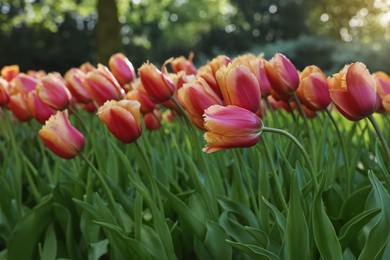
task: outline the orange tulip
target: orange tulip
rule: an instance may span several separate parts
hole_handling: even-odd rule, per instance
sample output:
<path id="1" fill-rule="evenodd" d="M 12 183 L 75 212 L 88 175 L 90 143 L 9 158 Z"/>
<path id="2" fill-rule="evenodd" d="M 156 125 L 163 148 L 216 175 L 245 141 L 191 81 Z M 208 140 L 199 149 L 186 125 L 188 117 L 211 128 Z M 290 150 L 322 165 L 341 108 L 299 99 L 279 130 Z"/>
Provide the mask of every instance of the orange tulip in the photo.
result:
<path id="1" fill-rule="evenodd" d="M 379 97 L 378 108 L 377 108 L 379 112 L 381 112 L 385 111 L 390 112 L 390 76 L 386 73 L 382 71 L 380 71 L 373 73 L 373 75 L 377 84 L 377 93 Z"/>
<path id="2" fill-rule="evenodd" d="M 297 88 L 299 84 L 299 77 L 298 72 L 296 68 L 292 62 L 282 54 L 276 53 L 271 60 L 267 61 L 265 65 L 267 76 L 271 84 L 271 95 L 277 100 L 288 100 L 292 95 L 292 94 Z"/>
<path id="3" fill-rule="evenodd" d="M 130 143 L 136 141 L 140 136 L 142 132 L 140 121 L 140 109 L 141 105 L 138 101 L 128 100 L 124 100 L 118 101 L 112 100 L 104 103 L 98 110 L 97 114 L 99 117 L 106 125 L 109 130 L 116 138 L 125 143 Z"/>
<path id="4" fill-rule="evenodd" d="M 76 129 L 72 126 L 69 120 L 68 116 L 67 111 L 57 111 L 56 115 L 53 115 L 47 120 L 45 124 L 38 133 L 41 139 L 48 148 L 53 152 L 62 158 L 66 159 L 70 159 L 76 156 L 82 151 L 85 144 L 85 140 L 83 134 Z"/>
<path id="5" fill-rule="evenodd" d="M 236 62 L 231 63 L 226 67 L 222 67 L 217 71 L 216 76 L 217 81 L 223 97 L 224 101 L 226 105 L 233 105 L 242 107 L 247 109 L 253 112 L 255 112 L 259 109 L 261 96 L 259 84 L 254 74 L 250 71 L 248 67 L 241 65 Z"/>
<path id="6" fill-rule="evenodd" d="M 350 120 L 357 121 L 370 115 L 376 111 L 377 105 L 376 83 L 374 77 L 369 72 L 365 65 L 359 61 L 345 66 L 339 73 L 335 74 L 330 78 L 328 80 L 330 96 L 333 102 L 340 113 Z"/>
<path id="7" fill-rule="evenodd" d="M 106 101 L 111 100 L 118 100 L 122 98 L 124 94 L 124 90 L 121 87 L 118 82 L 106 66 L 99 64 L 97 69 L 95 69 L 87 73 L 83 81 L 83 84 L 91 98 L 96 102 L 98 106 L 103 105 Z"/>
<path id="8" fill-rule="evenodd" d="M 116 53 L 111 56 L 108 63 L 109 67 L 109 68 L 116 79 L 118 80 L 119 84 L 123 86 L 131 82 L 136 78 L 135 71 L 133 65 L 127 57 L 122 53 Z"/>
<path id="9" fill-rule="evenodd" d="M 175 84 L 169 76 L 158 69 L 151 63 L 147 62 L 140 67 L 138 71 L 140 79 L 144 88 L 146 92 L 151 98 L 157 102 L 161 103 L 169 100 L 173 95 L 175 91 Z M 165 70 L 165 64 L 162 69 Z"/>
<path id="10" fill-rule="evenodd" d="M 327 108 L 331 101 L 329 91 L 326 75 L 322 71 L 321 69 L 316 66 L 312 65 L 313 66 L 307 66 L 300 74 L 300 84 L 296 91 L 298 97 L 301 103 L 311 110 L 316 111 L 322 110 Z"/>
<path id="11" fill-rule="evenodd" d="M 72 97 L 70 92 L 66 87 L 64 79 L 59 75 L 49 74 L 41 78 L 41 81 L 36 88 L 37 93 L 40 99 L 45 103 L 57 110 L 63 110 L 67 108 L 70 103 Z"/>
<path id="12" fill-rule="evenodd" d="M 64 78 L 67 87 L 71 93 L 72 95 L 76 100 L 78 102 L 86 104 L 91 102 L 92 100 L 88 92 L 83 84 L 83 81 L 86 76 L 86 73 L 85 73 L 81 70 L 77 68 L 71 68 L 65 73 Z"/>
<path id="13" fill-rule="evenodd" d="M 19 66 L 17 65 L 10 65 L 8 66 L 4 66 L 1 70 L 1 75 L 5 80 L 9 82 L 18 75 L 20 71 L 19 70 Z"/>
<path id="14" fill-rule="evenodd" d="M 1 78 L 0 79 L 0 106 L 6 105 L 9 102 L 10 98 L 9 83 L 5 79 Z"/>
<path id="15" fill-rule="evenodd" d="M 204 137 L 207 143 L 203 151 L 209 153 L 221 150 L 240 147 L 249 147 L 255 145 L 259 140 L 263 124 L 261 119 L 257 115 L 246 109 L 235 106 L 227 106 L 213 105 L 206 110 L 204 116 L 204 125 L 208 132 L 204 133 Z"/>
<path id="16" fill-rule="evenodd" d="M 39 123 L 44 124 L 50 117 L 50 116 L 55 114 L 56 110 L 47 104 L 42 101 L 35 90 L 34 90 L 30 92 L 29 91 L 27 98 L 28 105 L 31 110 L 33 116 Z"/>

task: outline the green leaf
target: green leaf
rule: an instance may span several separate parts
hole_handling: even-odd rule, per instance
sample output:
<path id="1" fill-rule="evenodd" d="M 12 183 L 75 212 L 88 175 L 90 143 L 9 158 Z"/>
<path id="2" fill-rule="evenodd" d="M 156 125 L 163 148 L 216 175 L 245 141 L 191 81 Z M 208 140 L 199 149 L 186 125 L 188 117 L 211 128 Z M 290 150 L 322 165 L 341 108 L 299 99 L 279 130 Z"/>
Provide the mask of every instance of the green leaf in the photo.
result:
<path id="1" fill-rule="evenodd" d="M 258 224 L 256 217 L 252 211 L 250 209 L 243 205 L 231 200 L 225 197 L 221 197 L 217 199 L 222 208 L 226 210 L 234 213 L 239 216 L 241 220 L 245 220 L 244 224 L 243 222 L 242 224 L 247 225 L 254 227 L 259 227 Z"/>
<path id="2" fill-rule="evenodd" d="M 295 173 L 292 174 L 291 183 L 290 198 L 289 207 L 286 224 L 286 242 L 289 255 L 291 259 L 308 259 L 309 253 L 309 235 L 307 221 L 304 212 L 302 200 L 302 194 L 298 184 L 297 177 Z M 299 239 L 296 238 L 299 236 Z"/>
<path id="3" fill-rule="evenodd" d="M 226 243 L 225 239 L 229 238 L 228 237 L 225 231 L 219 224 L 209 220 L 207 221 L 206 222 L 206 226 L 207 230 L 204 242 L 210 254 L 213 258 L 214 259 L 218 259 L 222 260 L 231 259 L 232 253 L 232 248 Z"/>
<path id="4" fill-rule="evenodd" d="M 53 220 L 53 216 L 50 211 L 50 208 L 52 200 L 52 196 L 47 196 L 41 199 L 43 200 L 38 205 L 24 216 L 15 227 L 15 228 L 8 242 L 7 259 L 22 259 L 24 260 L 33 259 L 33 258 L 38 247 L 38 243 L 44 230 Z M 28 234 L 28 239 L 26 239 L 26 234 Z"/>
<path id="5" fill-rule="evenodd" d="M 388 193 L 374 174 L 370 170 L 368 176 L 373 188 L 371 193 L 368 198 L 366 204 L 366 208 L 381 208 L 381 213 L 371 221 L 370 229 L 366 239 L 366 242 L 360 255 L 358 259 L 381 259 L 381 255 L 389 240 L 390 234 L 390 198 Z"/>
<path id="6" fill-rule="evenodd" d="M 326 214 L 322 199 L 322 191 L 325 181 L 324 177 L 321 186 L 320 191 L 315 195 L 313 204 L 312 209 L 312 222 L 314 239 L 318 249 L 321 255 L 322 259 L 342 259 L 342 254 L 341 247 L 336 235 L 335 230 L 327 214 Z"/>
<path id="7" fill-rule="evenodd" d="M 274 216 L 277 224 L 283 233 L 287 232 L 286 231 L 286 219 L 284 216 L 276 207 L 263 197 L 263 200 L 270 209 Z"/>
<path id="8" fill-rule="evenodd" d="M 88 258 L 90 260 L 99 260 L 100 258 L 101 257 L 107 253 L 108 247 L 109 242 L 108 239 L 106 239 L 93 243 L 90 244 L 90 248 Z"/>
<path id="9" fill-rule="evenodd" d="M 168 200 L 172 207 L 183 220 L 189 227 L 194 234 L 195 234 L 202 242 L 206 234 L 206 226 L 193 214 L 188 206 L 176 196 L 169 191 L 159 182 L 157 182 L 159 188 L 165 196 L 167 196 Z"/>
<path id="10" fill-rule="evenodd" d="M 225 241 L 233 247 L 245 253 L 250 256 L 254 259 L 259 260 L 268 259 L 273 260 L 277 260 L 281 259 L 278 256 L 271 252 L 265 249 L 255 245 L 245 244 L 236 242 L 229 240 Z"/>
<path id="11" fill-rule="evenodd" d="M 341 227 L 339 237 L 340 244 L 343 250 L 344 249 L 345 249 L 352 238 L 356 236 L 356 235 L 360 230 L 365 225 L 375 216 L 381 211 L 379 208 L 373 208 L 375 209 L 368 210 L 361 213 L 349 221 Z"/>
<path id="12" fill-rule="evenodd" d="M 346 221 L 347 221 L 364 211 L 364 203 L 361 203 L 365 201 L 366 201 L 368 196 L 370 193 L 371 189 L 372 189 L 370 185 L 368 185 L 356 191 L 349 196 L 344 202 L 341 208 L 340 213 L 340 218 Z"/>
<path id="13" fill-rule="evenodd" d="M 43 248 L 42 251 L 41 259 L 50 260 L 54 260 L 56 259 L 57 251 L 57 242 L 56 235 L 54 229 L 54 225 L 52 224 L 50 224 L 46 231 Z"/>

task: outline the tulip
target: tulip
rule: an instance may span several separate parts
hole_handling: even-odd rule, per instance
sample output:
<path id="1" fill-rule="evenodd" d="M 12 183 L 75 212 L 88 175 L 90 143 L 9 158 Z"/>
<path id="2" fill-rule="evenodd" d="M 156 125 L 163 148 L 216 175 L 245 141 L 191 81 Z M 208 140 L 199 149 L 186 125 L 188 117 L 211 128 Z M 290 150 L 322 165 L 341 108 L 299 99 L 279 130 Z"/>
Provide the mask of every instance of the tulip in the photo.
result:
<path id="1" fill-rule="evenodd" d="M 217 74 L 216 73 L 221 67 L 226 66 L 231 63 L 231 59 L 228 57 L 224 55 L 219 55 L 215 57 L 210 61 L 208 63 L 212 71 L 213 75 Z"/>
<path id="2" fill-rule="evenodd" d="M 41 83 L 37 86 L 36 90 L 39 97 L 43 102 L 47 104 L 53 108 L 57 110 L 63 110 L 67 108 L 70 103 L 72 96 L 70 92 L 66 87 L 64 79 L 59 75 L 49 74 L 41 78 Z"/>
<path id="3" fill-rule="evenodd" d="M 261 97 L 260 88 L 257 80 L 253 73 L 245 66 L 240 64 L 236 63 L 231 63 L 226 67 L 222 67 L 217 71 L 216 76 L 224 101 L 226 105 L 233 105 L 242 107 L 251 111 L 255 113 L 259 109 L 260 105 L 260 101 Z"/>
<path id="4" fill-rule="evenodd" d="M 147 62 L 140 67 L 138 71 L 142 84 L 146 92 L 151 98 L 157 102 L 161 103 L 169 100 L 173 95 L 175 91 L 175 84 L 169 76 L 158 69 L 151 63 Z"/>
<path id="5" fill-rule="evenodd" d="M 67 110 L 63 111 L 58 111 L 47 120 L 45 124 L 38 133 L 41 139 L 48 148 L 53 152 L 62 158 L 66 159 L 70 159 L 76 156 L 82 151 L 85 144 L 85 140 L 83 135 L 74 127 L 71 124 L 68 117 Z"/>
<path id="6" fill-rule="evenodd" d="M 203 151 L 209 153 L 221 150 L 240 147 L 249 147 L 255 145 L 259 140 L 263 125 L 262 121 L 258 116 L 247 109 L 235 106 L 226 106 L 214 105 L 205 110 L 204 116 L 204 125 L 208 132 L 203 135 L 207 143 Z"/>
<path id="7" fill-rule="evenodd" d="M 27 76 L 28 75 L 36 79 L 41 79 L 42 77 L 47 75 L 47 73 L 43 70 L 35 71 L 37 70 L 28 70 L 27 72 Z"/>
<path id="8" fill-rule="evenodd" d="M 138 101 L 128 100 L 124 100 L 118 101 L 112 100 L 104 103 L 104 105 L 99 108 L 97 114 L 99 117 L 106 125 L 109 130 L 116 138 L 125 143 L 130 143 L 136 141 L 140 136 L 142 132 L 140 121 L 140 109 L 141 105 Z"/>
<path id="9" fill-rule="evenodd" d="M 33 116 L 32 112 L 28 104 L 28 100 L 27 95 L 26 93 L 19 92 L 21 93 L 14 94 L 10 96 L 10 99 L 7 105 L 7 106 L 18 120 L 22 122 L 25 122 L 31 119 Z"/>
<path id="10" fill-rule="evenodd" d="M 200 78 L 196 81 L 191 83 L 186 83 L 178 92 L 178 97 L 179 101 L 184 108 L 187 112 L 190 118 L 194 125 L 200 129 L 205 130 L 203 123 L 203 118 L 204 110 L 213 105 L 218 104 L 222 105 L 222 100 L 216 95 L 208 85 L 204 79 Z"/>
<path id="11" fill-rule="evenodd" d="M 380 112 L 381 112 L 385 111 L 390 112 L 390 76 L 386 73 L 382 71 L 380 71 L 373 73 L 373 75 L 377 84 L 377 93 L 379 97 L 378 108 L 376 109 Z"/>
<path id="12" fill-rule="evenodd" d="M 219 88 L 219 86 L 211 67 L 207 64 L 208 65 L 201 66 L 198 71 L 197 77 L 200 78 L 204 79 L 213 91 L 222 99 L 222 94 Z"/>
<path id="13" fill-rule="evenodd" d="M 142 114 L 144 114 L 152 112 L 157 106 L 149 97 L 149 96 L 140 89 L 133 89 L 126 93 L 125 98 L 127 100 L 138 100 L 136 101 L 140 102 L 141 106 L 140 110 Z"/>
<path id="14" fill-rule="evenodd" d="M 136 78 L 135 71 L 133 65 L 125 55 L 121 53 L 116 53 L 111 56 L 109 60 L 109 68 L 116 79 L 118 80 L 119 84 L 123 86 L 131 82 Z"/>
<path id="15" fill-rule="evenodd" d="M 90 62 L 86 62 L 82 64 L 81 64 L 79 68 L 81 70 L 85 73 L 87 73 L 93 71 L 95 69 L 95 65 L 94 67 Z"/>
<path id="16" fill-rule="evenodd" d="M 241 64 L 249 68 L 250 68 L 250 63 L 257 58 L 254 54 L 250 53 L 246 53 L 238 56 L 233 59 L 232 62 L 235 63 Z"/>
<path id="17" fill-rule="evenodd" d="M 1 70 L 1 75 L 5 80 L 9 82 L 19 74 L 19 66 L 17 65 L 10 65 L 8 66 L 4 66 Z"/>
<path id="18" fill-rule="evenodd" d="M 256 78 L 259 84 L 260 90 L 262 97 L 266 97 L 270 96 L 271 84 L 268 78 L 265 67 L 266 60 L 261 56 L 260 56 L 249 61 L 249 67 Z"/>
<path id="19" fill-rule="evenodd" d="M 301 103 L 309 109 L 315 111 L 323 110 L 327 108 L 331 101 L 329 91 L 326 74 L 325 76 L 321 69 L 316 66 L 312 65 L 313 66 L 307 66 L 300 74 L 300 82 L 299 86 L 296 91 L 298 97 Z"/>
<path id="20" fill-rule="evenodd" d="M 106 66 L 99 64 L 97 69 L 94 70 L 87 73 L 83 81 L 83 84 L 91 98 L 96 102 L 98 106 L 103 105 L 106 101 L 111 100 L 118 100 L 123 97 L 124 91 L 121 87 L 118 82 Z"/>
<path id="21" fill-rule="evenodd" d="M 333 75 L 328 81 L 330 96 L 335 106 L 341 114 L 351 121 L 357 121 L 370 115 L 376 111 L 377 103 L 376 83 L 374 77 L 369 72 L 365 65 L 359 61 L 345 66 L 339 73 Z"/>
<path id="22" fill-rule="evenodd" d="M 51 117 L 50 116 L 55 114 L 56 110 L 47 104 L 42 101 L 35 90 L 32 91 L 27 94 L 27 100 L 29 108 L 31 109 L 32 115 L 39 123 L 44 124 L 46 120 L 47 120 Z"/>
<path id="23" fill-rule="evenodd" d="M 195 66 L 192 61 L 193 57 L 193 53 L 192 52 L 187 60 L 183 55 L 172 60 L 171 63 L 172 70 L 176 73 L 183 71 L 187 74 L 185 75 L 195 75 L 197 72 L 197 70 Z"/>
<path id="24" fill-rule="evenodd" d="M 10 91 L 11 95 L 14 94 L 19 93 L 21 92 L 26 94 L 31 91 L 35 89 L 38 83 L 38 79 L 35 78 L 29 75 L 23 73 L 19 73 L 10 83 L 11 84 Z"/>
<path id="25" fill-rule="evenodd" d="M 292 95 L 292 94 L 297 88 L 299 84 L 299 76 L 297 70 L 291 61 L 282 54 L 276 53 L 271 60 L 267 61 L 265 65 L 267 76 L 271 84 L 271 95 L 277 100 L 288 100 Z"/>
<path id="26" fill-rule="evenodd" d="M 0 79 L 0 106 L 6 105 L 9 102 L 10 98 L 9 83 L 5 79 L 1 78 Z"/>
<path id="27" fill-rule="evenodd" d="M 148 130 L 153 131 L 158 130 L 161 126 L 161 112 L 156 109 L 155 111 L 144 114 L 144 116 L 143 117 L 145 126 Z"/>
<path id="28" fill-rule="evenodd" d="M 77 101 L 78 102 L 86 104 L 86 103 L 90 103 L 92 100 L 88 92 L 83 84 L 83 81 L 86 76 L 86 73 L 85 73 L 81 70 L 77 68 L 71 68 L 65 73 L 64 78 L 67 87 L 72 95 Z"/>

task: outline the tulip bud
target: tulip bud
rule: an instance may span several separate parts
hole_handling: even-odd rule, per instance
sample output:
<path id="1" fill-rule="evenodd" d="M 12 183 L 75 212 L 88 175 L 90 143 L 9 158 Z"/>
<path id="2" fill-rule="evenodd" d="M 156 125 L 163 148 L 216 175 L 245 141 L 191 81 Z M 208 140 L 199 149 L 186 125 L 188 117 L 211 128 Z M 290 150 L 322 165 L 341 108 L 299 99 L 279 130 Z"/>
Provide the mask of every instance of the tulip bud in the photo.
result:
<path id="1" fill-rule="evenodd" d="M 250 63 L 257 58 L 254 54 L 250 53 L 245 53 L 247 54 L 243 54 L 236 57 L 232 60 L 232 63 L 235 63 L 243 65 L 249 68 L 250 68 Z"/>
<path id="2" fill-rule="evenodd" d="M 11 86 L 10 91 L 11 95 L 13 94 L 20 93 L 24 93 L 26 94 L 31 91 L 35 89 L 38 83 L 38 79 L 23 73 L 20 73 L 10 82 Z"/>
<path id="3" fill-rule="evenodd" d="M 149 97 L 149 96 L 139 89 L 133 89 L 126 93 L 125 98 L 127 100 L 138 100 L 136 101 L 140 102 L 141 106 L 140 110 L 142 114 L 144 114 L 152 112 L 157 106 Z"/>
<path id="4" fill-rule="evenodd" d="M 378 108 L 377 109 L 378 112 L 383 112 L 385 111 L 390 112 L 390 102 L 389 104 L 390 98 L 390 76 L 386 73 L 382 71 L 378 71 L 378 72 L 373 73 L 373 75 L 376 81 L 377 89 L 377 94 L 379 98 L 379 102 L 377 104 Z"/>
<path id="5" fill-rule="evenodd" d="M 90 62 L 86 62 L 82 64 L 81 64 L 79 68 L 79 69 L 85 73 L 87 73 L 93 71 L 95 69 L 95 65 L 94 67 Z"/>
<path id="6" fill-rule="evenodd" d="M 85 140 L 83 135 L 75 128 L 71 124 L 68 117 L 67 111 L 57 111 L 56 115 L 53 115 L 47 120 L 45 124 L 38 133 L 41 139 L 48 148 L 53 152 L 59 156 L 65 159 L 70 159 L 76 156 L 82 151 L 85 144 Z"/>
<path id="7" fill-rule="evenodd" d="M 150 63 L 145 63 L 139 68 L 138 72 L 143 86 L 147 94 L 154 100 L 161 103 L 167 101 L 171 98 L 175 91 L 175 87 L 174 83 L 171 78 L 167 75 L 163 73 L 152 64 Z"/>
<path id="8" fill-rule="evenodd" d="M 121 87 L 118 82 L 112 74 L 108 69 L 108 68 L 100 64 L 99 64 L 97 69 L 87 73 L 83 81 L 83 84 L 91 98 L 96 102 L 98 106 L 103 105 L 106 101 L 111 100 L 118 100 L 123 97 L 124 91 Z"/>
<path id="9" fill-rule="evenodd" d="M 330 96 L 333 102 L 340 113 L 348 119 L 354 121 L 360 120 L 370 115 L 376 111 L 377 103 L 376 83 L 374 77 L 369 72 L 365 65 L 359 61 L 345 66 L 339 73 L 333 75 L 328 81 Z"/>
<path id="10" fill-rule="evenodd" d="M 18 120 L 22 122 L 25 122 L 29 120 L 33 117 L 32 112 L 29 106 L 28 105 L 28 101 L 27 94 L 25 93 L 19 92 L 21 93 L 14 94 L 10 96 L 10 99 L 7 105 L 7 106 Z"/>
<path id="11" fill-rule="evenodd" d="M 197 72 L 197 70 L 195 66 L 192 61 L 193 57 L 193 53 L 192 52 L 187 60 L 183 55 L 172 60 L 171 63 L 172 70 L 176 73 L 180 73 L 178 72 L 183 71 L 187 74 L 185 75 L 195 75 Z"/>
<path id="12" fill-rule="evenodd" d="M 1 78 L 0 79 L 0 106 L 6 105 L 9 102 L 10 98 L 9 83 L 5 79 Z"/>
<path id="13" fill-rule="evenodd" d="M 214 92 L 202 78 L 198 78 L 198 80 L 194 82 L 190 83 L 186 83 L 178 92 L 178 97 L 179 101 L 184 108 L 187 112 L 190 118 L 194 125 L 200 129 L 205 130 L 203 123 L 203 118 L 204 110 L 213 105 L 218 104 L 222 105 L 222 101 Z"/>
<path id="14" fill-rule="evenodd" d="M 259 84 L 260 90 L 262 97 L 266 97 L 270 96 L 271 84 L 267 76 L 267 75 L 265 67 L 266 60 L 261 56 L 259 56 L 254 59 L 249 61 L 249 67 L 256 78 Z"/>
<path id="15" fill-rule="evenodd" d="M 50 117 L 50 116 L 55 114 L 56 110 L 47 104 L 42 101 L 35 90 L 34 90 L 30 92 L 29 92 L 27 97 L 28 105 L 31 110 L 33 116 L 40 124 L 44 124 Z"/>
<path id="16" fill-rule="evenodd" d="M 265 65 L 267 76 L 271 84 L 271 95 L 277 100 L 288 100 L 292 95 L 292 94 L 297 88 L 299 84 L 299 77 L 298 72 L 293 63 L 287 58 L 282 54 L 276 53 L 271 60 L 267 61 Z"/>
<path id="17" fill-rule="evenodd" d="M 205 110 L 204 116 L 204 125 L 208 132 L 203 135 L 207 143 L 203 151 L 209 153 L 221 150 L 240 147 L 249 147 L 255 145 L 259 140 L 263 125 L 262 120 L 257 115 L 246 109 L 235 106 L 226 106 L 214 105 Z"/>
<path id="18" fill-rule="evenodd" d="M 144 114 L 143 118 L 144 120 L 145 127 L 150 131 L 154 131 L 159 129 L 161 126 L 161 113 L 160 111 L 156 109 L 155 111 Z"/>
<path id="19" fill-rule="evenodd" d="M 309 109 L 315 111 L 323 110 L 327 108 L 331 101 L 329 91 L 326 74 L 325 76 L 321 69 L 316 66 L 312 65 L 313 66 L 307 66 L 300 74 L 300 82 L 299 86 L 296 91 L 298 97 L 301 103 Z"/>
<path id="20" fill-rule="evenodd" d="M 85 73 L 81 70 L 77 68 L 70 68 L 66 73 L 64 77 L 65 82 L 67 87 L 77 102 L 83 103 L 85 104 L 91 102 L 91 98 L 84 85 L 83 86 L 83 81 L 86 76 L 86 73 Z"/>
<path id="21" fill-rule="evenodd" d="M 140 108 L 141 104 L 137 101 L 128 100 L 124 100 L 118 101 L 112 100 L 104 103 L 98 110 L 97 114 L 99 117 L 106 125 L 109 130 L 116 138 L 125 143 L 130 143 L 136 141 L 140 136 L 142 132 L 140 121 Z"/>
<path id="22" fill-rule="evenodd" d="M 113 55 L 112 55 L 109 60 L 109 68 L 114 76 L 118 81 L 121 86 L 123 86 L 128 83 L 132 81 L 136 78 L 135 71 L 133 65 L 125 55 L 121 53 L 117 53 Z"/>
<path id="23" fill-rule="evenodd" d="M 41 78 L 41 83 L 37 86 L 36 90 L 39 97 L 43 102 L 47 104 L 53 108 L 57 110 L 63 110 L 67 108 L 70 103 L 72 97 L 70 91 L 66 87 L 64 79 L 59 75 L 52 74 L 48 74 L 48 75 Z"/>
<path id="24" fill-rule="evenodd" d="M 10 65 L 8 66 L 4 66 L 1 70 L 1 75 L 5 80 L 9 82 L 19 74 L 19 66 L 17 65 Z"/>
<path id="25" fill-rule="evenodd" d="M 198 71 L 198 78 L 200 78 L 204 79 L 213 91 L 222 99 L 222 94 L 219 88 L 219 86 L 214 74 L 210 66 L 207 64 L 208 65 L 201 66 Z"/>
<path id="26" fill-rule="evenodd" d="M 251 111 L 255 113 L 259 109 L 261 96 L 260 92 L 260 88 L 257 80 L 253 73 L 249 70 L 246 66 L 235 63 L 231 63 L 226 67 L 222 67 L 217 71 L 216 76 L 224 101 L 226 105 L 233 105 L 242 107 Z"/>

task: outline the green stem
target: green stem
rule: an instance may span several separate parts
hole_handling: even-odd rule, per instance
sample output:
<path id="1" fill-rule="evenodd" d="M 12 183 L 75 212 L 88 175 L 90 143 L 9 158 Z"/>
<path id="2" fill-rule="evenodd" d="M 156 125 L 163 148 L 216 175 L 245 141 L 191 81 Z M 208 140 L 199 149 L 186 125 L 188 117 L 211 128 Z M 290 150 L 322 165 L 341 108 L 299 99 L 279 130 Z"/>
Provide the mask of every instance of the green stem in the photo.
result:
<path id="1" fill-rule="evenodd" d="M 248 171 L 246 167 L 246 165 L 243 160 L 242 155 L 237 148 L 235 151 L 236 158 L 241 166 L 241 168 L 244 173 L 244 177 L 246 180 L 247 184 L 249 188 L 249 193 L 251 202 L 255 212 L 257 214 L 259 209 L 258 208 L 254 191 L 252 184 L 252 181 Z M 241 178 L 241 176 L 237 176 L 240 178 Z M 237 173 L 237 174 L 241 175 L 238 173 Z"/>
<path id="2" fill-rule="evenodd" d="M 113 195 L 108 185 L 103 176 L 90 160 L 82 153 L 79 154 L 79 155 L 89 166 L 95 173 L 98 177 L 108 198 L 108 202 L 113 210 L 114 210 L 116 216 L 119 222 L 121 219 L 119 215 L 119 210 L 116 203 Z M 122 222 L 122 226 L 124 226 Z"/>
<path id="3" fill-rule="evenodd" d="M 263 138 L 262 142 L 266 155 L 268 161 L 271 167 L 272 176 L 273 176 L 275 184 L 276 184 L 276 191 L 281 201 L 284 212 L 288 212 L 288 209 L 286 201 L 281 188 L 279 180 L 274 163 L 270 151 L 267 146 Z"/>
<path id="4" fill-rule="evenodd" d="M 311 176 L 312 182 L 314 187 L 314 191 L 317 192 L 319 189 L 318 183 L 314 168 L 311 160 L 305 149 L 299 141 L 292 135 L 288 132 L 284 130 L 280 129 L 266 127 L 262 127 L 262 132 L 267 132 L 280 134 L 285 136 L 289 138 L 299 149 L 303 155 L 307 164 L 309 168 L 309 172 Z"/>
<path id="5" fill-rule="evenodd" d="M 384 150 L 387 157 L 388 163 L 390 163 L 390 150 L 388 145 L 378 125 L 376 121 L 372 115 L 370 115 L 366 118 L 368 118 L 375 130 L 380 141 L 382 145 Z M 388 176 L 385 172 L 384 174 L 389 185 L 390 185 L 390 176 Z"/>
<path id="6" fill-rule="evenodd" d="M 331 113 L 328 109 L 325 109 L 325 110 L 335 129 L 341 146 L 344 159 L 345 170 L 347 174 L 347 182 L 346 186 L 347 190 L 347 194 L 350 194 L 352 181 L 352 176 L 350 172 L 349 171 L 349 162 L 346 150 L 345 144 L 343 139 L 339 128 L 337 123 Z"/>
<path id="7" fill-rule="evenodd" d="M 146 165 L 147 169 L 145 172 L 147 178 L 150 183 L 152 191 L 152 195 L 153 199 L 157 200 L 157 204 L 159 208 L 163 215 L 164 210 L 162 202 L 159 191 L 158 190 L 155 178 L 153 175 L 152 170 L 146 155 L 144 151 L 141 147 L 139 143 L 137 141 L 135 142 L 134 142 L 137 149 L 139 153 L 140 153 L 145 165 Z"/>
<path id="8" fill-rule="evenodd" d="M 314 138 L 312 130 L 312 128 L 310 127 L 308 119 L 305 113 L 302 105 L 297 96 L 295 92 L 293 92 L 292 96 L 295 102 L 300 113 L 300 114 L 304 120 L 304 122 L 309 139 L 311 149 L 313 157 L 312 155 L 312 157 L 314 166 L 317 166 L 316 159 L 316 153 L 315 149 Z"/>

